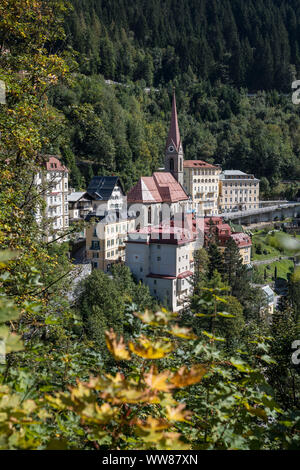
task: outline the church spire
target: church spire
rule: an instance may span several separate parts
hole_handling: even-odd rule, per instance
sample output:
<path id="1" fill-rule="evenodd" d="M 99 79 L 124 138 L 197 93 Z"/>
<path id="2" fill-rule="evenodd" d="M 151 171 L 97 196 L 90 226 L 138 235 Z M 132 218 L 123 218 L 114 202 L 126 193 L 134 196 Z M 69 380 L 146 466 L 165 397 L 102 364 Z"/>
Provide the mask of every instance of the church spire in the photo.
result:
<path id="1" fill-rule="evenodd" d="M 173 146 L 175 147 L 176 151 L 179 151 L 179 149 L 181 142 L 180 133 L 179 129 L 177 112 L 176 101 L 175 90 L 174 88 L 173 94 L 172 111 L 171 120 L 168 137 L 167 139 L 167 143 L 166 147 Z"/>
<path id="2" fill-rule="evenodd" d="M 167 141 L 165 159 L 165 171 L 171 172 L 178 182 L 183 186 L 183 152 L 178 122 L 177 110 L 176 106 L 176 102 L 175 89 L 173 93 L 172 111 L 170 127 L 168 136 Z"/>

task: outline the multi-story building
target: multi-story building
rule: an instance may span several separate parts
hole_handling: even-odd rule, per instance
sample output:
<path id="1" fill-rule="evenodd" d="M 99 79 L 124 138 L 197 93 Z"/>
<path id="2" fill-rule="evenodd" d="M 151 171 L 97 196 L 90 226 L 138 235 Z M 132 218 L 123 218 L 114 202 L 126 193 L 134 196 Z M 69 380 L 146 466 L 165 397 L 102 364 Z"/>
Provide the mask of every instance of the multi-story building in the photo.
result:
<path id="1" fill-rule="evenodd" d="M 75 222 L 79 220 L 84 220 L 88 213 L 92 211 L 93 209 L 92 203 L 92 199 L 84 192 L 77 192 L 73 191 L 68 195 L 69 217 L 70 223 Z"/>
<path id="2" fill-rule="evenodd" d="M 39 192 L 41 193 L 45 202 L 45 207 L 38 209 L 36 216 L 37 221 L 44 227 L 44 237 L 46 241 L 51 241 L 60 237 L 63 232 L 69 227 L 68 196 L 68 169 L 62 164 L 57 156 L 43 155 L 43 167 L 40 172 L 36 175 L 35 182 Z"/>
<path id="3" fill-rule="evenodd" d="M 193 202 L 193 208 L 197 214 L 205 216 L 212 216 L 218 214 L 219 181 L 219 177 L 222 169 L 219 166 L 213 165 L 201 160 L 184 160 L 184 173 L 183 186 L 185 190 L 191 198 Z"/>
<path id="4" fill-rule="evenodd" d="M 112 176 L 100 176 L 93 178 L 86 192 L 81 200 L 87 200 L 91 202 L 92 210 L 86 215 L 85 219 L 88 223 L 86 230 L 86 258 L 92 262 L 92 268 L 102 270 L 107 273 L 112 263 L 120 261 L 125 261 L 125 245 L 128 230 L 134 230 L 135 225 L 134 219 L 128 218 L 125 195 L 118 177 Z"/>
<path id="5" fill-rule="evenodd" d="M 149 288 L 151 294 L 172 311 L 180 311 L 185 305 L 188 297 L 192 291 L 192 285 L 191 280 L 194 272 L 193 261 L 191 258 L 191 246 L 195 241 L 195 234 L 190 230 L 184 229 L 171 222 L 166 224 L 162 223 L 155 227 L 151 226 L 145 227 L 138 231 L 134 231 L 128 234 L 128 240 L 126 243 L 126 263 L 129 267 L 137 280 L 146 284 Z"/>
<path id="6" fill-rule="evenodd" d="M 91 261 L 92 267 L 94 269 L 99 269 L 105 272 L 109 271 L 112 264 L 118 262 L 125 262 L 125 243 L 127 239 L 127 232 L 134 229 L 134 219 L 128 219 L 126 213 L 122 213 L 118 211 L 114 211 L 113 213 L 107 212 L 107 214 L 98 216 L 96 213 L 92 212 L 84 219 L 88 222 L 92 222 L 86 227 L 86 258 Z"/>
<path id="7" fill-rule="evenodd" d="M 107 211 L 118 210 L 124 210 L 126 202 L 126 197 L 123 188 L 119 179 L 117 176 L 96 176 L 92 178 L 92 179 L 88 187 L 85 197 L 90 199 L 92 202 L 92 207 L 93 211 L 96 211 L 98 215 L 102 215 L 100 213 Z"/>
<path id="8" fill-rule="evenodd" d="M 259 208 L 259 180 L 253 175 L 242 172 L 238 170 L 225 170 L 220 175 L 219 204 L 220 212 L 240 211 L 244 210 L 257 209 Z"/>
<path id="9" fill-rule="evenodd" d="M 243 264 L 246 265 L 250 264 L 251 258 L 252 241 L 250 236 L 242 232 L 232 233 L 231 227 L 223 221 L 222 217 L 208 217 L 204 219 L 204 244 L 207 246 L 213 242 L 217 244 L 221 252 L 225 252 L 227 241 L 231 238 L 236 244 L 238 248 L 241 259 Z"/>

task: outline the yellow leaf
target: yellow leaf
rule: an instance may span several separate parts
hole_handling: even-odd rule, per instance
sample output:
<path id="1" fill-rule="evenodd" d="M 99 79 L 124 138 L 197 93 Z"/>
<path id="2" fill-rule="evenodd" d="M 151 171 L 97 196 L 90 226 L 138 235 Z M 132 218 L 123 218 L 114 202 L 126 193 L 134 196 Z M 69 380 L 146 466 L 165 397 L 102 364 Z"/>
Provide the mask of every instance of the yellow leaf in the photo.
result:
<path id="1" fill-rule="evenodd" d="M 177 371 L 173 376 L 170 381 L 178 388 L 185 387 L 195 384 L 201 381 L 204 375 L 207 373 L 208 369 L 203 366 L 199 364 L 194 366 L 189 370 L 187 366 L 184 366 Z"/>
<path id="2" fill-rule="evenodd" d="M 175 421 L 186 422 L 191 419 L 192 415 L 190 411 L 186 410 L 184 411 L 186 405 L 185 404 L 181 404 L 176 407 L 176 408 L 169 406 L 166 407 L 167 415 L 167 419 L 170 421 Z"/>
<path id="3" fill-rule="evenodd" d="M 170 334 L 175 336 L 178 337 L 190 340 L 196 340 L 197 338 L 197 336 L 193 333 L 192 329 L 188 328 L 183 328 L 176 324 L 170 331 L 168 331 Z"/>
<path id="4" fill-rule="evenodd" d="M 125 346 L 124 340 L 122 336 L 119 341 L 118 343 L 117 340 L 115 332 L 111 329 L 110 332 L 105 332 L 106 339 L 106 343 L 107 347 L 110 352 L 114 357 L 117 360 L 130 360 L 130 355 Z"/>
<path id="5" fill-rule="evenodd" d="M 164 357 L 168 354 L 173 350 L 173 344 L 160 341 L 152 342 L 147 338 L 145 336 L 141 336 L 136 343 L 129 342 L 129 349 L 135 354 L 145 359 L 159 359 Z"/>
<path id="6" fill-rule="evenodd" d="M 165 371 L 161 373 L 157 373 L 157 369 L 156 368 L 152 366 L 148 374 L 145 374 L 144 379 L 146 384 L 151 388 L 155 390 L 167 392 L 175 386 L 171 385 L 173 384 L 167 383 L 167 381 L 170 377 L 170 373 L 169 371 Z"/>

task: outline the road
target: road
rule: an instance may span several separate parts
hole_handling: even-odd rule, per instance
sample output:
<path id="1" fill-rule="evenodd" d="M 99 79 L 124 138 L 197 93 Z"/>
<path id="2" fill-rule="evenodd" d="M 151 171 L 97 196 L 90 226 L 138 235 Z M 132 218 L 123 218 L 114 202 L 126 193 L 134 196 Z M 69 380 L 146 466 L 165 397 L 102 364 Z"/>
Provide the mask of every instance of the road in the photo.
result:
<path id="1" fill-rule="evenodd" d="M 90 275 L 92 270 L 91 264 L 85 257 L 85 245 L 75 253 L 73 262 L 75 266 L 71 274 L 72 278 L 72 290 L 68 293 L 68 297 L 71 302 L 75 301 L 78 294 L 78 283 Z"/>
<path id="2" fill-rule="evenodd" d="M 251 261 L 251 264 L 257 266 L 261 265 L 265 265 L 270 264 L 274 262 L 288 259 L 292 259 L 291 258 L 290 256 L 280 256 L 282 257 L 277 257 L 272 259 L 268 259 L 262 260 Z"/>

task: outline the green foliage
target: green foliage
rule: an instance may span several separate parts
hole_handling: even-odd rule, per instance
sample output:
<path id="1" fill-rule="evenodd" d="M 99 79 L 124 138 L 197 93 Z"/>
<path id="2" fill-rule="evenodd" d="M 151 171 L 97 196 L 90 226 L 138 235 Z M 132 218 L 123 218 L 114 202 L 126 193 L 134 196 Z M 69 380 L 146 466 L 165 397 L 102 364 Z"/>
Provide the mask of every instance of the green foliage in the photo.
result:
<path id="1" fill-rule="evenodd" d="M 266 3 L 260 0 L 255 2 L 196 0 L 182 0 L 174 5 L 174 1 L 138 0 L 111 0 L 108 7 L 103 1 L 91 2 L 87 0 L 73 0 L 74 10 L 65 23 L 71 45 L 80 53 L 81 70 L 85 73 L 92 74 L 99 73 L 108 78 L 120 81 L 128 80 L 139 81 L 144 80 L 147 85 L 166 83 L 180 76 L 187 82 L 201 76 L 213 83 L 232 83 L 238 87 L 246 87 L 250 90 L 279 90 L 289 91 L 294 73 L 300 69 L 299 42 L 298 30 L 299 26 L 299 4 L 295 1 L 283 1 L 279 3 L 273 0 Z M 226 101 L 221 109 L 224 118 L 231 115 L 232 108 Z M 273 93 L 273 100 L 278 102 L 278 93 Z M 235 108 L 239 105 L 234 103 Z"/>

